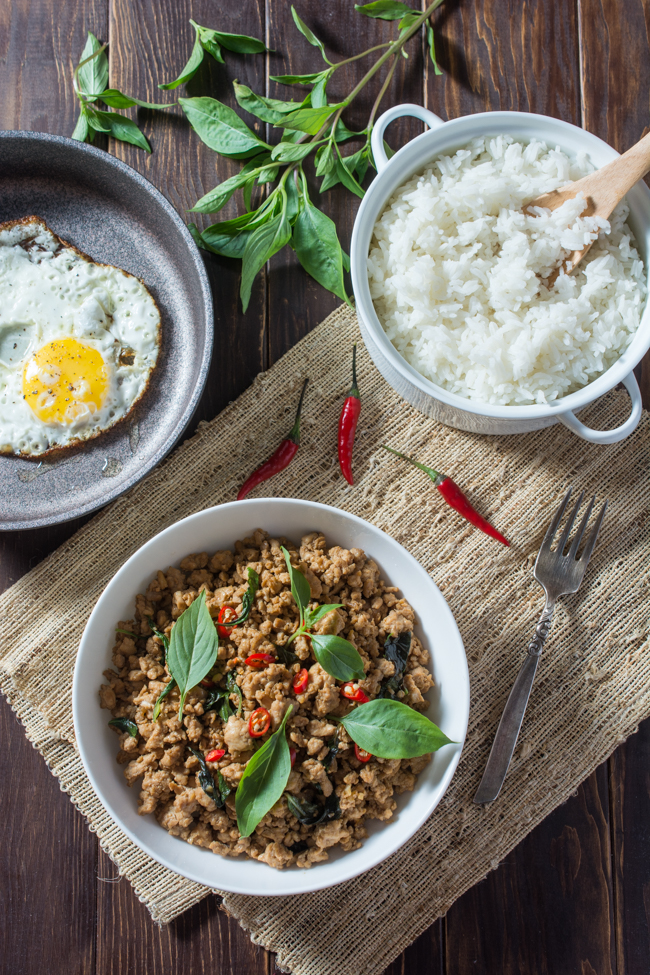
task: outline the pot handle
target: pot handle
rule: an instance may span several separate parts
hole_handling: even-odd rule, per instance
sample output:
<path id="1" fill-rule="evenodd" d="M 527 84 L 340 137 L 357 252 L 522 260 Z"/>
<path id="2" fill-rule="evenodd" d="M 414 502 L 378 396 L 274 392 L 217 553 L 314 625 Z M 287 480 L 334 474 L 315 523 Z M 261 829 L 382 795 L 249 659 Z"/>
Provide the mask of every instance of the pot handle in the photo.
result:
<path id="1" fill-rule="evenodd" d="M 621 441 L 630 435 L 638 425 L 642 410 L 642 402 L 641 393 L 635 376 L 632 372 L 622 380 L 632 400 L 632 409 L 629 418 L 620 426 L 612 430 L 602 431 L 594 430 L 584 425 L 575 415 L 572 411 L 558 415 L 558 419 L 573 432 L 582 439 L 596 444 L 609 444 Z"/>
<path id="2" fill-rule="evenodd" d="M 371 137 L 371 147 L 378 174 L 384 169 L 388 162 L 388 158 L 385 151 L 383 138 L 385 130 L 389 123 L 402 116 L 413 116 L 424 122 L 430 129 L 434 129 L 444 124 L 442 119 L 424 107 L 416 104 L 406 103 L 389 109 L 381 115 L 374 126 Z"/>

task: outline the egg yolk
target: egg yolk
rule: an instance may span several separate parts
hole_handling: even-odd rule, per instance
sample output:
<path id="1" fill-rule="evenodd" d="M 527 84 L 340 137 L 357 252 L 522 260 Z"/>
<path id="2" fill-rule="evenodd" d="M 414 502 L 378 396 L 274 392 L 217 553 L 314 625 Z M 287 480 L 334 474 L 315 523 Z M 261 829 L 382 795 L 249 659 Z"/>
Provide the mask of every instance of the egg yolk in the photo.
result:
<path id="1" fill-rule="evenodd" d="M 41 421 L 69 424 L 92 416 L 103 404 L 108 386 L 108 377 L 103 357 L 98 351 L 71 338 L 64 338 L 50 342 L 38 350 L 26 361 L 23 372 L 22 388 L 25 399 L 34 413 Z"/>

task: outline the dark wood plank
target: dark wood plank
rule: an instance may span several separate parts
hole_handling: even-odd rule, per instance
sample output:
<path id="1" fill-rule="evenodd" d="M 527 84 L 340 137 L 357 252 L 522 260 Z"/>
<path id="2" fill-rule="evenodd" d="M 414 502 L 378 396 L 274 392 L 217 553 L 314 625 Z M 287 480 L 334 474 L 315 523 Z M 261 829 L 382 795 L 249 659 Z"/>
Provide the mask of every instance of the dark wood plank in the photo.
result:
<path id="1" fill-rule="evenodd" d="M 97 886 L 97 948 L 96 975 L 155 975 L 267 975 L 271 970 L 271 956 L 252 943 L 236 922 L 221 910 L 217 896 L 210 896 L 169 924 L 161 928 L 154 924 L 145 906 L 140 903 L 127 880 L 110 881 L 117 873 L 110 859 L 100 850 L 98 871 L 100 877 L 110 878 Z"/>
<path id="2" fill-rule="evenodd" d="M 617 939 L 618 971 L 627 975 L 647 975 L 650 956 L 650 845 L 648 841 L 650 816 L 650 721 L 644 721 L 638 732 L 615 752 L 609 762 L 612 815 L 612 832 L 615 874 L 615 916 Z"/>
<path id="3" fill-rule="evenodd" d="M 494 872 L 457 902 L 446 916 L 446 971 L 458 975 L 560 975 L 608 975 L 616 971 L 607 768 L 604 764 L 579 788 L 577 796 L 555 811 L 526 838 Z"/>
<path id="4" fill-rule="evenodd" d="M 60 788 L 41 757 L 26 739 L 21 725 L 4 698 L 0 696 L 0 774 L 3 802 L 0 854 L 0 971 L 17 975 L 46 972 L 50 975 L 95 975 L 95 896 L 94 889 L 97 860 L 97 844 L 86 823 Z"/>
<path id="5" fill-rule="evenodd" d="M 341 303 L 339 299 L 325 291 L 299 269 L 296 257 L 290 250 L 283 250 L 270 263 L 268 290 L 269 341 L 269 362 L 274 362 Z M 331 61 L 341 61 L 373 46 L 392 39 L 397 35 L 396 24 L 378 20 L 371 20 L 355 12 L 353 4 L 335 3 L 315 4 L 305 0 L 296 0 L 294 6 L 301 17 L 324 43 Z M 269 0 L 269 44 L 277 52 L 270 56 L 270 74 L 304 74 L 325 68 L 318 51 L 299 34 L 292 19 L 288 0 Z M 314 179 L 312 165 L 304 167 L 309 177 L 311 198 L 336 222 L 342 246 L 348 251 L 354 218 L 360 202 L 353 194 L 339 186 L 319 197 L 320 179 Z M 401 59 L 379 113 L 389 106 L 403 102 L 423 103 L 422 52 L 420 43 L 415 40 L 409 43 L 409 60 Z M 336 71 L 327 89 L 331 100 L 343 99 L 364 75 L 377 55 L 371 55 L 366 59 L 347 65 Z M 366 126 L 369 114 L 385 76 L 385 72 L 373 78 L 343 117 L 351 129 L 358 131 Z M 387 139 L 395 149 L 423 130 L 422 123 L 407 118 L 389 127 Z M 271 82 L 269 88 L 270 97 L 287 98 L 305 97 L 306 89 L 279 85 Z M 361 143 L 350 142 L 341 151 L 345 156 L 360 147 Z"/>
<path id="6" fill-rule="evenodd" d="M 398 959 L 386 969 L 384 975 L 443 975 L 447 972 L 444 945 L 444 919 L 439 919 L 411 945 L 402 953 Z"/>
<path id="7" fill-rule="evenodd" d="M 219 65 L 207 53 L 199 72 L 189 84 L 169 92 L 161 92 L 156 86 L 174 79 L 187 61 L 195 36 L 189 18 L 204 26 L 264 38 L 264 3 L 260 0 L 217 6 L 209 0 L 182 0 L 144 5 L 136 0 L 112 0 L 110 28 L 111 84 L 146 100 L 174 102 L 178 97 L 208 95 L 236 108 L 231 81 L 236 78 L 256 90 L 264 90 L 266 56 L 226 53 L 226 65 Z M 266 367 L 265 274 L 257 281 L 247 313 L 243 316 L 239 299 L 240 263 L 206 254 L 205 259 L 215 299 L 215 346 L 211 369 L 195 421 L 212 418 L 249 386 L 257 373 Z M 191 129 L 180 107 L 166 111 L 130 110 L 151 142 L 153 152 L 150 156 L 141 149 L 110 140 L 109 150 L 149 178 L 168 198 L 189 223 L 193 219 L 200 227 L 214 220 L 186 212 L 203 194 L 242 168 L 240 163 L 222 158 L 202 143 Z M 219 216 L 222 220 L 234 215 L 237 204 L 233 199 Z"/>

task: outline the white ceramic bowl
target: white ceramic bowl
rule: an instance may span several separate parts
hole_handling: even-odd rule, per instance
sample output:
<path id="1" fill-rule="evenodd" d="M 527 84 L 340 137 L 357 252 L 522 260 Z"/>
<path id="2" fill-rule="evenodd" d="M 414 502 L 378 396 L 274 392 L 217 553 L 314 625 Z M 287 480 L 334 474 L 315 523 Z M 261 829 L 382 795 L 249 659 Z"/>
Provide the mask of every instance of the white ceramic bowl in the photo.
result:
<path id="1" fill-rule="evenodd" d="M 641 394 L 632 370 L 650 347 L 650 307 L 646 305 L 640 326 L 630 345 L 616 363 L 594 381 L 583 388 L 548 405 L 503 406 L 476 402 L 452 393 L 423 377 L 399 354 L 386 335 L 375 312 L 368 285 L 367 260 L 374 225 L 389 199 L 402 184 L 440 154 L 454 152 L 478 136 L 505 134 L 525 140 L 536 138 L 573 154 L 585 149 L 595 167 L 601 167 L 619 155 L 612 147 L 583 129 L 554 118 L 530 113 L 510 112 L 479 113 L 445 122 L 421 106 L 405 104 L 392 108 L 380 117 L 372 132 L 372 147 L 378 171 L 363 200 L 355 220 L 350 251 L 352 281 L 360 325 L 366 346 L 377 367 L 393 388 L 420 411 L 448 425 L 478 433 L 501 434 L 530 432 L 560 421 L 582 438 L 597 443 L 611 443 L 624 439 L 636 428 L 641 415 Z M 574 414 L 620 383 L 624 383 L 632 399 L 632 410 L 629 418 L 618 428 L 608 431 L 594 431 L 579 421 Z M 631 213 L 629 220 L 647 271 L 650 248 L 650 190 L 641 180 L 627 195 Z M 430 130 L 411 141 L 388 160 L 383 145 L 384 130 L 390 122 L 405 114 L 422 119 Z"/>
<path id="2" fill-rule="evenodd" d="M 447 603 L 422 567 L 392 538 L 361 519 L 331 507 L 300 500 L 264 498 L 226 504 L 197 513 L 169 527 L 141 547 L 116 574 L 99 599 L 89 619 L 82 638 L 74 674 L 73 705 L 75 732 L 82 760 L 95 791 L 111 816 L 136 845 L 169 869 L 206 886 L 244 894 L 283 895 L 310 892 L 347 880 L 378 864 L 405 843 L 432 813 L 449 785 L 459 760 L 467 728 L 469 708 L 469 677 L 462 640 Z M 138 785 L 130 789 L 116 760 L 117 738 L 108 726 L 109 714 L 99 707 L 98 691 L 104 669 L 110 667 L 116 621 L 132 617 L 134 600 L 157 570 L 175 564 L 189 553 L 227 548 L 259 527 L 298 542 L 303 534 L 316 529 L 323 531 L 331 544 L 361 548 L 378 562 L 383 578 L 398 586 L 417 612 L 417 632 L 431 653 L 431 668 L 436 681 L 427 713 L 456 744 L 442 748 L 419 777 L 415 790 L 398 798 L 398 811 L 390 824 L 369 823 L 369 836 L 360 849 L 349 853 L 332 853 L 330 860 L 306 870 L 292 868 L 280 872 L 256 860 L 223 858 L 172 836 L 150 815 L 140 817 L 137 812 Z"/>

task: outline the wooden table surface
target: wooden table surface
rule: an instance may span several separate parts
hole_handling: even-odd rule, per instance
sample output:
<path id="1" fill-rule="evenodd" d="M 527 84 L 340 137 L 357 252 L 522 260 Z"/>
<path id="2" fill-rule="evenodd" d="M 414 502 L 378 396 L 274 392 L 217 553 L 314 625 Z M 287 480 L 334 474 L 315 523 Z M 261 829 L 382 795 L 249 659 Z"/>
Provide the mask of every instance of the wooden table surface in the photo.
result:
<path id="1" fill-rule="evenodd" d="M 609 975 L 647 975 L 650 971 L 650 722 L 646 722 L 568 801 L 528 836 L 486 880 L 467 893 L 387 970 L 390 975 Z M 116 880 L 116 870 L 28 741 L 2 698 L 1 805 L 0 970 L 13 975 L 258 975 L 274 972 L 274 957 L 252 944 L 212 895 L 162 930 L 154 925 L 126 880 Z M 584 127 L 622 151 L 640 138 L 650 119 L 650 0 L 447 0 L 434 16 L 442 77 L 436 77 L 419 50 L 400 65 L 384 105 L 418 101 L 445 118 L 498 109 L 545 113 Z M 262 37 L 277 52 L 266 57 L 229 55 L 225 67 L 208 57 L 188 94 L 209 94 L 233 105 L 231 82 L 235 77 L 260 93 L 276 94 L 268 74 L 313 71 L 319 55 L 294 29 L 287 0 L 45 0 L 6 0 L 0 6 L 0 127 L 70 135 L 77 115 L 71 77 L 89 30 L 110 43 L 110 85 L 147 100 L 162 101 L 155 84 L 176 77 L 193 44 L 189 16 L 205 26 Z M 244 316 L 238 303 L 239 264 L 215 257 L 206 258 L 215 296 L 216 340 L 212 370 L 195 422 L 212 417 L 339 303 L 317 286 L 285 251 L 273 259 L 254 287 L 250 307 Z M 217 182 L 239 169 L 202 145 L 177 108 L 170 113 L 138 112 L 154 154 L 112 141 L 98 143 L 146 175 L 181 212 Z M 333 61 L 343 59 L 390 36 L 395 26 L 359 16 L 350 0 L 294 1 L 298 11 L 325 41 Z M 7 587 L 72 534 L 82 521 L 47 529 L 0 536 L 0 590 Z M 347 192 L 332 190 L 324 200 L 347 246 L 358 201 Z M 338 71 L 331 94 L 345 94 L 360 75 L 354 63 Z M 370 90 L 349 113 L 349 125 L 362 127 L 374 94 Z M 388 131 L 394 148 L 421 129 L 411 120 Z M 646 406 L 650 400 L 650 370 L 646 359 L 642 377 Z"/>

